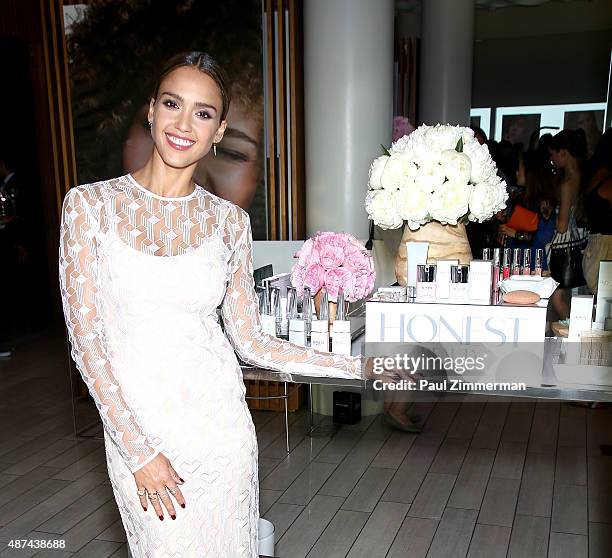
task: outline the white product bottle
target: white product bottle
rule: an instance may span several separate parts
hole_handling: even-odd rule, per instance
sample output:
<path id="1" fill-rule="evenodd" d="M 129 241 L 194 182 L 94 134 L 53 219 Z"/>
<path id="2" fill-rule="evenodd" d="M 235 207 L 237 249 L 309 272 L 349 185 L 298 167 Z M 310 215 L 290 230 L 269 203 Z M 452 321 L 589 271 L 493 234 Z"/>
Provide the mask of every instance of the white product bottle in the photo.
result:
<path id="1" fill-rule="evenodd" d="M 289 323 L 289 342 L 302 346 L 306 346 L 307 343 L 305 323 L 303 319 L 299 318 L 297 312 L 297 294 L 294 287 L 288 287 L 287 294 L 287 315 Z"/>
<path id="2" fill-rule="evenodd" d="M 302 303 L 302 317 L 305 323 L 305 328 L 307 341 L 307 345 L 310 345 L 313 307 L 312 296 L 311 291 L 309 287 L 304 287 L 304 291 Z"/>
<path id="3" fill-rule="evenodd" d="M 275 317 L 271 312 L 271 299 L 270 301 L 271 291 L 267 282 L 261 299 L 260 297 L 260 311 L 262 327 L 264 333 L 269 335 L 276 336 L 276 321 Z"/>
<path id="4" fill-rule="evenodd" d="M 322 289 L 321 304 L 318 319 L 312 321 L 311 328 L 311 346 L 312 348 L 320 351 L 329 352 L 329 343 L 330 339 L 329 334 L 329 315 L 328 294 L 324 286 Z"/>
<path id="5" fill-rule="evenodd" d="M 336 318 L 333 323 L 332 344 L 332 352 L 338 354 L 350 356 L 351 354 L 351 335 L 350 322 L 346 317 L 345 297 L 341 288 L 338 293 L 337 306 L 337 313 Z"/>
<path id="6" fill-rule="evenodd" d="M 465 265 L 455 265 L 451 267 L 451 277 L 449 303 L 457 304 L 467 304 L 469 300 L 469 266 Z"/>

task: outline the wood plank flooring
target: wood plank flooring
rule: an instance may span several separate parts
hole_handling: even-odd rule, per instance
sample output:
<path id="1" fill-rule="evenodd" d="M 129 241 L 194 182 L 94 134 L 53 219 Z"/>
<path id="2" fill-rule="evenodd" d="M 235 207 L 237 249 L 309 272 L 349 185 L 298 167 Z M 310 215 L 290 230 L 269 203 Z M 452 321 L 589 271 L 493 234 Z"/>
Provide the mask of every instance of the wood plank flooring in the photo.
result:
<path id="1" fill-rule="evenodd" d="M 562 403 L 498 398 L 485 401 L 453 396 L 440 398 L 436 403 L 416 403 L 409 414 L 419 414 L 425 419 L 425 431 L 418 436 L 392 430 L 378 417 L 366 417 L 357 425 L 341 427 L 334 435 L 307 436 L 309 422 L 304 410 L 290 415 L 292 453 L 285 454 L 283 416 L 272 412 L 253 412 L 259 442 L 260 512 L 276 525 L 276 556 L 283 558 L 563 558 L 608 558 L 612 556 L 612 457 L 602 455 L 601 444 L 612 444 L 612 410 L 591 410 Z M 21 341 L 13 359 L 0 361 L 0 558 L 54 557 L 116 558 L 129 556 L 125 535 L 110 488 L 101 440 L 74 436 L 66 347 L 60 331 Z M 63 549 L 9 548 L 9 540 L 63 541 Z M 330 418 L 316 417 L 325 425 Z"/>

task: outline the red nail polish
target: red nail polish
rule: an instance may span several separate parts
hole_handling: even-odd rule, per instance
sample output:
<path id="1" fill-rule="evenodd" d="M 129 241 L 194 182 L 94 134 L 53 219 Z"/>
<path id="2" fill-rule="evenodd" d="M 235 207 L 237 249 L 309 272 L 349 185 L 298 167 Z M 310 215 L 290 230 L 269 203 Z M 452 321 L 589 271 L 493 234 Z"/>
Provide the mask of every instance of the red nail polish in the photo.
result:
<path id="1" fill-rule="evenodd" d="M 180 504 L 182 508 L 185 508 L 185 504 Z"/>
<path id="2" fill-rule="evenodd" d="M 176 516 L 175 515 L 171 515 L 172 520 L 175 520 L 176 518 Z"/>
<path id="3" fill-rule="evenodd" d="M 159 519 L 163 521 L 164 517 L 163 516 L 159 516 Z"/>
<path id="4" fill-rule="evenodd" d="M 185 482 L 180 476 L 179 479 L 182 480 L 180 481 L 184 483 Z"/>
<path id="5" fill-rule="evenodd" d="M 147 507 L 144 507 L 143 505 L 143 509 L 146 513 L 147 510 Z"/>

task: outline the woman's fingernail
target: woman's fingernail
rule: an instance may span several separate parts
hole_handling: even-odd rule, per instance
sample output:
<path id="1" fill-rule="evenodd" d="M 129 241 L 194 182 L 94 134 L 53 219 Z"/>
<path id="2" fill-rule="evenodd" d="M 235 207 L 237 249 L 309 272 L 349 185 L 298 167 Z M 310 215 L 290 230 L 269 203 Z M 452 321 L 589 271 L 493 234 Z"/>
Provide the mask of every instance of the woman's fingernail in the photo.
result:
<path id="1" fill-rule="evenodd" d="M 179 478 L 182 483 L 184 483 L 185 482 L 180 476 Z"/>
<path id="2" fill-rule="evenodd" d="M 163 516 L 159 516 L 159 519 L 163 521 L 164 517 Z"/>
<path id="3" fill-rule="evenodd" d="M 175 515 L 171 515 L 172 520 L 175 520 L 176 518 L 176 516 Z"/>
<path id="4" fill-rule="evenodd" d="M 185 508 L 185 504 L 180 504 L 182 508 Z"/>
<path id="5" fill-rule="evenodd" d="M 144 507 L 143 505 L 143 509 L 146 513 L 147 510 L 147 507 Z"/>

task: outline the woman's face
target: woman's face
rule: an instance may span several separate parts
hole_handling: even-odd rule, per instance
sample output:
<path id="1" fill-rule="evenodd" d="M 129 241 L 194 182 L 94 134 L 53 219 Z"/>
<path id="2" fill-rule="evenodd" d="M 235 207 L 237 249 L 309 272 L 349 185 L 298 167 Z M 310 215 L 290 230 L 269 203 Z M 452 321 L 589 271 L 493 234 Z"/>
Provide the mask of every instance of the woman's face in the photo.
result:
<path id="1" fill-rule="evenodd" d="M 160 85 L 157 98 L 151 100 L 147 117 L 151 125 L 151 135 L 157 152 L 167 166 L 177 168 L 195 167 L 211 148 L 212 144 L 221 141 L 227 123 L 221 120 L 222 100 L 219 88 L 211 77 L 191 67 L 182 67 L 173 71 L 164 78 Z"/>
<path id="2" fill-rule="evenodd" d="M 226 119 L 227 125 L 223 137 L 217 147 L 216 158 L 211 150 L 197 162 L 194 174 L 194 180 L 217 195 L 234 203 L 245 209 L 249 209 L 257 188 L 261 173 L 261 156 L 262 126 L 260 120 L 242 103 L 232 103 Z M 129 130 L 123 147 L 123 164 L 125 172 L 132 172 L 142 167 L 150 157 L 153 146 L 152 134 L 147 125 L 148 106 L 144 105 L 135 117 Z"/>
<path id="3" fill-rule="evenodd" d="M 549 149 L 549 156 L 550 160 L 556 168 L 561 169 L 565 168 L 568 152 L 564 149 L 557 151 L 553 149 Z"/>

